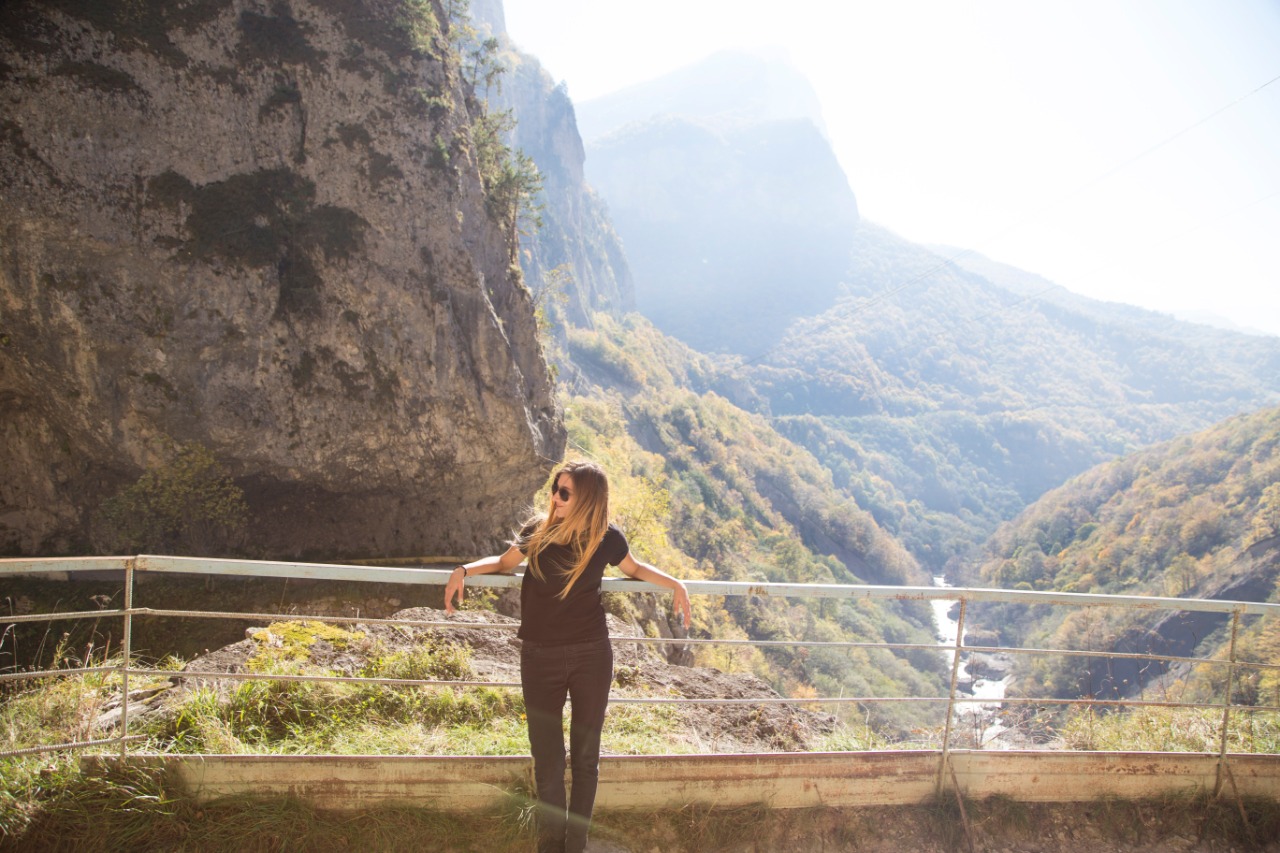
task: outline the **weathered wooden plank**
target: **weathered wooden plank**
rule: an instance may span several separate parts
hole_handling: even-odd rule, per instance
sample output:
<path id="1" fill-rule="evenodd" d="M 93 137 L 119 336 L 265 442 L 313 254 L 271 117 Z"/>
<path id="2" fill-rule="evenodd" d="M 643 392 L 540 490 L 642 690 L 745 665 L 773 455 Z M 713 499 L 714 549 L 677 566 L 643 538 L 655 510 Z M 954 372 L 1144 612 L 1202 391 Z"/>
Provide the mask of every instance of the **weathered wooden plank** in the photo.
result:
<path id="1" fill-rule="evenodd" d="M 695 804 L 725 808 L 756 804 L 778 809 L 918 804 L 934 796 L 941 754 L 935 751 L 887 751 L 850 753 L 807 753 L 602 757 L 597 806 L 603 809 L 665 809 Z M 396 805 L 426 806 L 452 812 L 490 809 L 531 789 L 531 760 L 526 756 L 479 757 L 343 756 L 84 756 L 88 767 L 120 764 L 162 768 L 200 802 L 241 795 L 295 797 L 324 809 L 357 810 Z M 1134 799 L 1215 791 L 1219 757 L 1205 754 L 951 751 L 956 782 L 967 797 L 977 799 L 998 795 L 1025 802 L 1088 802 L 1106 796 Z M 1239 795 L 1280 800 L 1280 755 L 1230 755 L 1229 762 Z"/>

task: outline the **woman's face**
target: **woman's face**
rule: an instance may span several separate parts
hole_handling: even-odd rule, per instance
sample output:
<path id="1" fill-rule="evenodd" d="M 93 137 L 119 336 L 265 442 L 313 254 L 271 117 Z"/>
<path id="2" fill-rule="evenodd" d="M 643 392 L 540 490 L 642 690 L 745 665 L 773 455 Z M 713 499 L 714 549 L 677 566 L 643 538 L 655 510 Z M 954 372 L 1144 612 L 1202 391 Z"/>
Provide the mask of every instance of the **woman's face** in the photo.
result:
<path id="1" fill-rule="evenodd" d="M 554 517 L 563 518 L 567 516 L 575 496 L 574 492 L 575 488 L 571 475 L 562 472 L 558 477 L 553 486 L 552 497 Z"/>

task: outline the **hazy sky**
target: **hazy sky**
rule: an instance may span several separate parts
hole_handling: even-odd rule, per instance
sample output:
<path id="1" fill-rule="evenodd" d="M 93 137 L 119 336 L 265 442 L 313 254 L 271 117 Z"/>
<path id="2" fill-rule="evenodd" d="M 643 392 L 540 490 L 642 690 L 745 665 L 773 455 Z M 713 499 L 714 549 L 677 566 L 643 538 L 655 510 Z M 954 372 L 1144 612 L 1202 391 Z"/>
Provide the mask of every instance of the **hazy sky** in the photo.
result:
<path id="1" fill-rule="evenodd" d="M 781 47 L 817 89 L 835 150 L 849 178 L 863 216 L 915 241 L 968 248 L 1044 276 L 1081 294 L 1172 312 L 1203 310 L 1244 326 L 1280 335 L 1280 79 L 1280 0 L 795 0 L 769 3 L 739 0 L 504 0 L 508 32 L 521 49 L 536 56 L 578 103 L 663 74 L 726 48 Z"/>

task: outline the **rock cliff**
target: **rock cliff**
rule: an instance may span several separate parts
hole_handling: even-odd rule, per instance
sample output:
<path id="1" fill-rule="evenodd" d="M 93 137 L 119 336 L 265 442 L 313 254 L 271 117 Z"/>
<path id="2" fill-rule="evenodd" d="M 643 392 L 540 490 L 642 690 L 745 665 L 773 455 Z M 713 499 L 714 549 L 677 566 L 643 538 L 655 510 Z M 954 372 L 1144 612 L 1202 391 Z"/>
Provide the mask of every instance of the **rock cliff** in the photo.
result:
<path id="1" fill-rule="evenodd" d="M 521 265 L 530 287 L 547 286 L 548 273 L 560 267 L 568 273 L 568 279 L 558 286 L 553 275 L 550 286 L 563 288 L 560 294 L 548 294 L 548 300 L 562 295 L 567 322 L 580 327 L 592 326 L 591 314 L 598 311 L 619 314 L 635 310 L 634 286 L 627 256 L 602 199 L 587 182 L 584 173 L 585 150 L 577 128 L 574 106 L 565 87 L 555 83 L 535 58 L 515 53 L 512 72 L 499 101 L 509 105 L 517 121 L 512 143 L 531 157 L 537 165 L 542 178 L 542 226 L 522 241 Z"/>
<path id="2" fill-rule="evenodd" d="M 634 284 L 627 257 L 603 200 L 585 180 L 585 152 L 574 105 L 564 84 L 556 83 L 536 58 L 520 51 L 507 35 L 500 2 L 485 0 L 470 7 L 477 25 L 484 33 L 497 36 L 503 45 L 502 63 L 506 71 L 499 86 L 489 93 L 494 109 L 509 110 L 516 122 L 509 142 L 533 160 L 541 176 L 542 192 L 539 197 L 541 226 L 527 231 L 521 245 L 521 266 L 529 286 L 539 295 L 544 305 L 562 307 L 565 321 L 578 327 L 591 327 L 593 312 L 622 313 L 635 310 Z"/>
<path id="3" fill-rule="evenodd" d="M 480 107 L 462 79 L 440 4 L 402 0 L 214 0 L 107 2 L 27 1 L 0 9 L 0 467 L 0 554 L 54 554 L 87 551 L 93 510 L 178 441 L 209 446 L 247 492 L 252 518 L 247 551 L 273 557 L 467 553 L 492 546 L 563 449 L 564 437 L 515 249 L 487 205 L 470 128 Z"/>
<path id="4" fill-rule="evenodd" d="M 828 309 L 834 302 L 851 263 L 852 240 L 860 218 L 855 197 L 826 137 L 813 90 L 787 63 L 774 57 L 723 53 L 659 79 L 580 105 L 587 146 L 586 176 L 606 200 L 634 272 L 636 306 L 663 331 L 700 350 L 758 356 L 778 340 L 792 320 Z"/>

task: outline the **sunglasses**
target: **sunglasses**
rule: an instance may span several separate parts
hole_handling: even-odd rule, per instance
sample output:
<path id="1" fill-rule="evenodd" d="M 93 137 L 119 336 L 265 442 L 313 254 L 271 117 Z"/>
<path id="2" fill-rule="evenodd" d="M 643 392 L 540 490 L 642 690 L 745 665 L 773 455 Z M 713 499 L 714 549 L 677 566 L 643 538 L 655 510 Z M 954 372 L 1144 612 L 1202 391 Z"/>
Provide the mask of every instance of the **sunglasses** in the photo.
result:
<path id="1" fill-rule="evenodd" d="M 572 494 L 566 487 L 553 485 L 551 489 L 551 494 L 554 496 L 558 496 L 561 501 L 566 503 L 569 502 Z"/>

